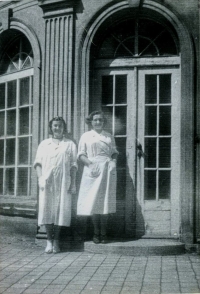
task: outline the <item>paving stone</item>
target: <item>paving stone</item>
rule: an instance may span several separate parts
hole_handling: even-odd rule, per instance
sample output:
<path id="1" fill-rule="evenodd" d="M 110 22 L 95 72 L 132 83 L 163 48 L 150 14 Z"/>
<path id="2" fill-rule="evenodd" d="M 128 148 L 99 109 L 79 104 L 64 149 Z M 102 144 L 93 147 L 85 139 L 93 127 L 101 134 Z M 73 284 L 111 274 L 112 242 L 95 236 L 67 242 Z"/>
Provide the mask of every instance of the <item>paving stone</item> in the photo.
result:
<path id="1" fill-rule="evenodd" d="M 65 288 L 65 290 L 68 290 L 70 292 L 68 293 L 73 293 L 74 290 L 83 290 L 85 286 L 81 284 L 69 284 L 71 285 L 67 285 Z"/>

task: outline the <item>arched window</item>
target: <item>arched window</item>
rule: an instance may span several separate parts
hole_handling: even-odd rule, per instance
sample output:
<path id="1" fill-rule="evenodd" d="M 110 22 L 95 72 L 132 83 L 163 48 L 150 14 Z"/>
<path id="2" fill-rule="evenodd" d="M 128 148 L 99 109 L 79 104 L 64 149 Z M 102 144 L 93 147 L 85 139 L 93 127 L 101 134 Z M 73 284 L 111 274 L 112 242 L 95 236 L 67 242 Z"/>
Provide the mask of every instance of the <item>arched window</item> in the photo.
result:
<path id="1" fill-rule="evenodd" d="M 101 58 L 105 59 L 108 58 L 112 59 L 117 58 L 129 58 L 161 56 L 177 56 L 179 52 L 177 44 L 177 39 L 174 33 L 167 27 L 155 21 L 149 19 L 139 18 L 134 19 L 128 19 L 124 21 L 119 23 L 111 28 L 107 29 L 107 32 L 102 33 L 102 41 L 100 45 L 97 53 L 96 58 Z"/>
<path id="2" fill-rule="evenodd" d="M 33 99 L 32 95 L 33 75 L 33 55 L 31 46 L 26 37 L 20 36 L 11 43 L 2 56 L 0 63 L 0 126 L 1 124 L 0 133 L 0 196 L 7 196 L 18 197 L 23 196 L 30 196 L 31 174 L 32 126 Z"/>

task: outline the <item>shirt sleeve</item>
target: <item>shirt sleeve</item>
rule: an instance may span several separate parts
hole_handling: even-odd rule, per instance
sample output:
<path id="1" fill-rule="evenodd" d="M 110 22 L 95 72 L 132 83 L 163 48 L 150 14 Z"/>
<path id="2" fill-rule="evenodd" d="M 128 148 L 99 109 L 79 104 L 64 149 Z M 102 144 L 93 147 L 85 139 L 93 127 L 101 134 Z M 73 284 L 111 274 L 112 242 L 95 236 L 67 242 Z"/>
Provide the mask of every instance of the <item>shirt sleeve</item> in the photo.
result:
<path id="1" fill-rule="evenodd" d="M 71 149 L 71 157 L 70 168 L 75 167 L 78 169 L 77 160 L 77 149 L 76 145 L 72 142 Z"/>
<path id="2" fill-rule="evenodd" d="M 84 156 L 88 157 L 87 150 L 87 146 L 86 142 L 85 137 L 86 136 L 82 135 L 80 141 L 79 140 L 78 151 L 77 157 L 78 161 L 81 155 L 86 155 Z"/>

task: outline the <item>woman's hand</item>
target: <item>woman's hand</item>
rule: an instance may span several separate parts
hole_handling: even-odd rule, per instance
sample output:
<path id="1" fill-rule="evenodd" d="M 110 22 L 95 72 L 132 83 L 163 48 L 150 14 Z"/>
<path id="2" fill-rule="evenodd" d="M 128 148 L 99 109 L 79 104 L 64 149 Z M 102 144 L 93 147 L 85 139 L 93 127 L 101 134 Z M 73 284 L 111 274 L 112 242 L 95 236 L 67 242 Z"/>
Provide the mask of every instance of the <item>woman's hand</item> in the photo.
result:
<path id="1" fill-rule="evenodd" d="M 76 185 L 71 183 L 68 191 L 70 194 L 76 194 Z"/>
<path id="2" fill-rule="evenodd" d="M 44 177 L 45 176 L 40 176 L 38 179 L 39 188 L 43 191 L 45 187 L 46 183 L 46 181 Z"/>
<path id="3" fill-rule="evenodd" d="M 112 170 L 116 168 L 116 159 L 112 159 L 109 163 L 109 169 Z"/>
<path id="4" fill-rule="evenodd" d="M 93 177 L 98 177 L 100 175 L 101 171 L 99 166 L 98 163 L 90 163 L 88 167 L 90 170 L 90 176 Z"/>

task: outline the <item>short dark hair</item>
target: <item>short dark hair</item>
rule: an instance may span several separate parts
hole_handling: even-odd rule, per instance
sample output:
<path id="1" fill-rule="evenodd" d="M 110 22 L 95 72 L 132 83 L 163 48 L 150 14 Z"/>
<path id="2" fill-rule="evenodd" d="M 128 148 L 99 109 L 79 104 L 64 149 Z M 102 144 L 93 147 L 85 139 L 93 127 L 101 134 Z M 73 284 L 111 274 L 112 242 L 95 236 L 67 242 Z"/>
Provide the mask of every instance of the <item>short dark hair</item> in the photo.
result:
<path id="1" fill-rule="evenodd" d="M 92 121 L 94 116 L 97 115 L 102 115 L 104 122 L 104 126 L 107 122 L 107 119 L 106 119 L 103 111 L 99 110 L 95 111 L 94 111 L 89 114 L 85 119 L 86 124 L 90 125 L 91 127 L 91 121 Z"/>
<path id="2" fill-rule="evenodd" d="M 63 131 L 63 135 L 66 136 L 68 135 L 67 126 L 67 125 L 64 119 L 62 118 L 64 117 L 55 116 L 57 117 L 55 117 L 49 121 L 49 134 L 53 135 L 51 134 L 53 134 L 52 131 L 52 127 L 53 121 L 61 121 L 63 125 L 64 130 Z"/>

